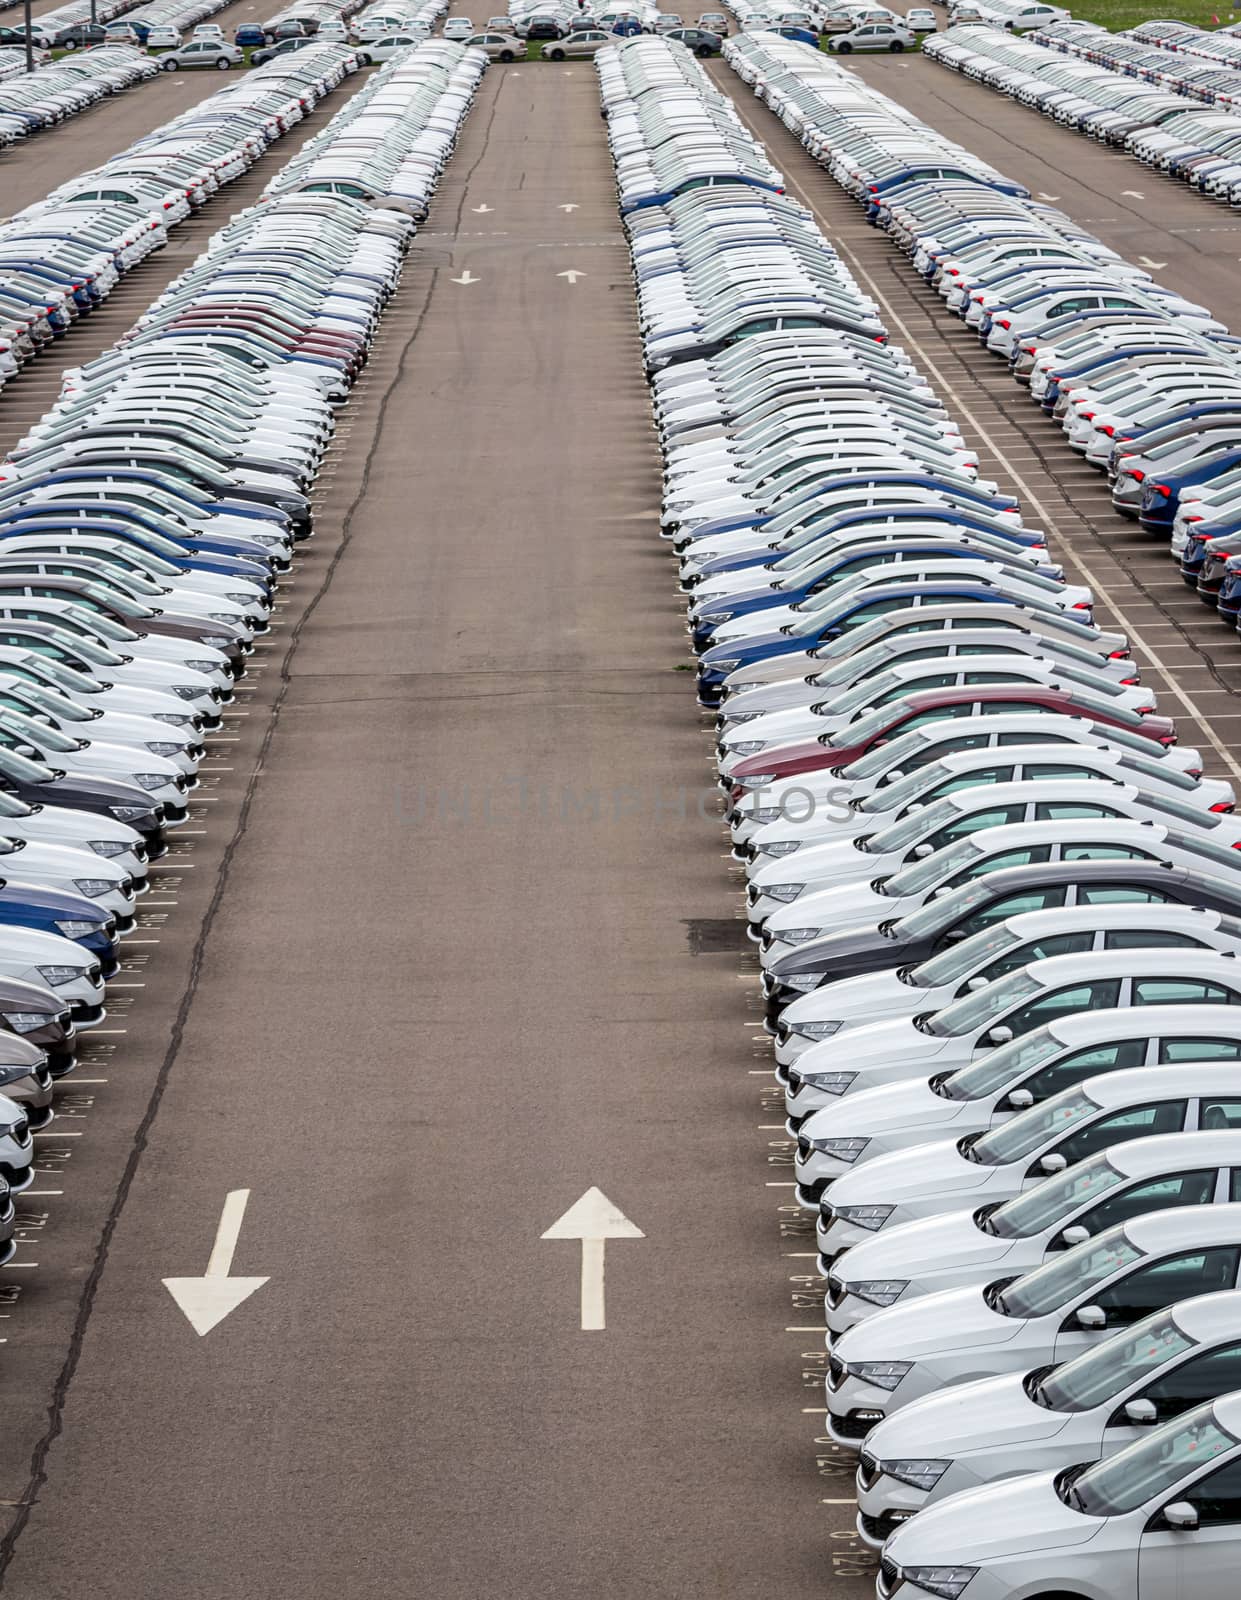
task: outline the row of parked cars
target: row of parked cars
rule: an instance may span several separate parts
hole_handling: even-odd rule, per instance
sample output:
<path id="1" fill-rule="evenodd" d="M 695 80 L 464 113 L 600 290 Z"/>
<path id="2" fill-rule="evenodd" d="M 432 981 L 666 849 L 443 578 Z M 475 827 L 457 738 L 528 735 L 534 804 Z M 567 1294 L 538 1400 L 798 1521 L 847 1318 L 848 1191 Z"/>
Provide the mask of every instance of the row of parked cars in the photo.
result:
<path id="1" fill-rule="evenodd" d="M 717 710 L 717 759 L 786 1102 L 800 1204 L 816 1213 L 829 1351 L 827 1431 L 858 1456 L 859 1535 L 882 1552 L 877 1592 L 885 1600 L 1120 1600 L 1141 1594 L 1231 1598 L 1241 1531 L 1241 964 L 1241 829 L 1230 784 L 1207 776 L 1142 682 L 1125 638 L 1094 623 L 1092 593 L 1068 581 L 1011 494 L 981 477 L 975 455 L 908 353 L 891 344 L 880 313 L 694 60 L 668 41 L 643 38 L 596 57 L 637 295 L 642 346 L 666 471 L 662 527 L 678 555 L 703 703 Z M 725 57 L 880 217 L 938 185 L 945 231 L 972 190 L 980 217 L 1023 197 L 967 152 L 923 151 L 909 120 L 889 139 L 890 116 L 853 79 L 803 48 L 753 33 L 728 40 Z"/>
<path id="2" fill-rule="evenodd" d="M 991 28 L 972 26 L 954 29 L 928 44 L 926 53 L 945 66 L 1047 115 L 1064 127 L 1125 150 L 1149 166 L 1187 181 L 1200 192 L 1233 204 L 1241 204 L 1241 70 L 1213 68 L 1149 48 L 1148 54 L 1161 59 L 1141 73 L 1135 64 L 1118 70 L 1074 57 L 1073 50 L 1059 50 L 1032 39 L 1013 39 Z"/>
<path id="3" fill-rule="evenodd" d="M 1166 535 L 1185 582 L 1231 627 L 1241 620 L 1241 453 L 1238 443 L 1238 339 L 1205 308 L 1177 295 L 996 173 L 967 174 L 967 155 L 855 81 L 829 80 L 830 67 L 812 61 L 813 85 L 798 61 L 777 90 L 811 150 L 893 239 L 1043 410 L 1060 423 L 1071 446 L 1109 479 L 1114 508 L 1155 534 Z M 865 101 L 871 129 L 858 137 L 856 109 Z"/>
<path id="4" fill-rule="evenodd" d="M 1240 98 L 1237 93 L 1239 61 L 1235 66 L 1191 51 L 1177 52 L 1146 37 L 1141 28 L 1115 34 L 1076 18 L 1035 31 L 1032 39 L 1074 59 L 1110 69 L 1145 82 L 1169 88 L 1188 97 L 1209 104 L 1236 105 Z M 1202 38 L 1208 46 L 1218 35 L 1186 27 L 1185 32 Z"/>
<path id="5" fill-rule="evenodd" d="M 24 55 L 20 56 L 23 72 L 0 83 L 0 146 L 8 146 L 36 131 L 55 125 L 111 96 L 155 76 L 158 67 L 133 47 L 118 44 L 102 46 L 81 55 L 36 67 L 32 73 L 24 73 Z"/>
<path id="6" fill-rule="evenodd" d="M 195 209 L 247 169 L 357 67 L 353 52 L 346 46 L 327 45 L 261 69 L 185 111 L 90 172 L 83 173 L 0 224 L 0 384 L 102 302 L 125 272 L 165 245 L 171 232 Z"/>
<path id="7" fill-rule="evenodd" d="M 218 726 L 257 637 L 267 631 L 276 589 L 298 540 L 311 533 L 313 484 L 340 406 L 364 363 L 428 194 L 447 161 L 486 64 L 480 53 L 432 40 L 372 76 L 325 129 L 266 187 L 260 202 L 235 215 L 119 343 L 88 365 L 65 372 L 59 399 L 0 464 L 0 917 L 0 1261 L 13 1254 L 14 1195 L 32 1182 L 32 1132 L 52 1119 L 55 1080 L 74 1069 L 78 1031 L 104 1020 L 107 986 L 169 831 L 186 820 L 207 732 Z"/>

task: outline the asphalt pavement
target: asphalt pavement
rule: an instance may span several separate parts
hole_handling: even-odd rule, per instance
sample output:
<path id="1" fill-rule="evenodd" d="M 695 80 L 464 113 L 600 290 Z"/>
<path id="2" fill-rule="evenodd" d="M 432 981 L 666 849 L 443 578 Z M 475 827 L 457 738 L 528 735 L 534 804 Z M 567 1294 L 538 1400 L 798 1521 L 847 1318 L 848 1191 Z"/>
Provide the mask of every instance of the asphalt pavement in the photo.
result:
<path id="1" fill-rule="evenodd" d="M 59 1123 L 39 1183 L 57 1252 L 0 1275 L 15 1294 L 0 1362 L 19 1377 L 0 1450 L 0 1583 L 15 1600 L 266 1600 L 287 1597 L 561 1600 L 794 1600 L 870 1593 L 872 1567 L 854 1554 L 848 1469 L 820 1450 L 823 1354 L 811 1234 L 791 1207 L 790 1159 L 752 1006 L 756 983 L 712 795 L 707 730 L 695 706 L 674 567 L 656 536 L 659 481 L 624 246 L 592 67 L 529 65 L 489 72 L 319 484 L 317 529 L 211 768 L 182 873 L 171 863 L 136 949 L 134 1020 L 121 1023 L 81 1127 Z M 267 1281 L 200 1338 L 160 1282 L 206 1272 L 227 1195 L 249 1190 L 230 1270 Z M 595 1247 L 541 1236 L 595 1185 L 641 1234 L 608 1242 L 602 1329 Z"/>

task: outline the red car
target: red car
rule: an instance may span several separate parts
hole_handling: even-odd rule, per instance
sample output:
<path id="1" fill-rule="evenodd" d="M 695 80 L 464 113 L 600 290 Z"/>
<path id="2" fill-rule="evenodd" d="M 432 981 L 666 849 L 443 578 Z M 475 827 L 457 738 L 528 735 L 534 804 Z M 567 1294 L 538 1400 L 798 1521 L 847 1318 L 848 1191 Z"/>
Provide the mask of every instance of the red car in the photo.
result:
<path id="1" fill-rule="evenodd" d="M 1015 683 L 974 687 L 960 686 L 924 691 L 874 709 L 838 732 L 834 743 L 829 736 L 756 753 L 737 764 L 730 776 L 732 797 L 737 800 L 749 789 L 763 787 L 776 779 L 819 770 L 844 768 L 869 750 L 928 722 L 985 715 L 992 711 L 1039 711 L 1080 717 L 1096 723 L 1123 728 L 1167 747 L 1176 742 L 1175 724 L 1168 718 L 1143 714 L 1058 687 Z"/>

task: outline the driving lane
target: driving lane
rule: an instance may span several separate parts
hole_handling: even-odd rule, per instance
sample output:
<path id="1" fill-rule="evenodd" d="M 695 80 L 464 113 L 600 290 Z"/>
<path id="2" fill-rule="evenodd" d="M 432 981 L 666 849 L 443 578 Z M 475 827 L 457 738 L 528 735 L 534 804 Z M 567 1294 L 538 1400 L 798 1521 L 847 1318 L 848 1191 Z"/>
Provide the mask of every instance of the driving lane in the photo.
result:
<path id="1" fill-rule="evenodd" d="M 711 798 L 708 738 L 694 706 L 673 565 L 655 535 L 660 486 L 624 246 L 592 69 L 531 66 L 490 71 L 324 470 L 315 537 L 301 562 L 242 745 L 246 791 L 183 996 L 149 995 L 171 1030 L 163 1074 L 52 1404 L 50 1422 L 0 1558 L 14 1600 L 264 1600 L 273 1597 L 598 1600 L 794 1600 L 870 1593 L 866 1569 L 828 1558 L 830 1530 L 851 1525 L 842 1490 L 815 1476 L 812 1439 L 821 1419 L 822 1319 L 802 1281 L 813 1246 L 788 1206 L 788 1155 L 759 1099 L 770 1056 L 748 1045 L 756 984 Z M 252 1190 L 232 1271 L 271 1279 L 205 1338 L 197 1338 L 159 1282 L 204 1271 L 227 1191 Z M 606 1246 L 606 1330 L 579 1329 L 580 1245 L 540 1236 L 593 1184 L 646 1235 Z"/>

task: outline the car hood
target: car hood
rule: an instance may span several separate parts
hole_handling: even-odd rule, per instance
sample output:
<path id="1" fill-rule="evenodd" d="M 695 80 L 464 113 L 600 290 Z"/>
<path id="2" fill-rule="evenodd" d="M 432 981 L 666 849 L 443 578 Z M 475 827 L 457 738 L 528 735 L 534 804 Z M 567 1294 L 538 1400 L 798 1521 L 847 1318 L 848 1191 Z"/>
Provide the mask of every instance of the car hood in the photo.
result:
<path id="1" fill-rule="evenodd" d="M 1004 1275 L 1004 1262 L 1013 1242 L 993 1237 L 977 1226 L 974 1209 L 965 1209 L 911 1221 L 861 1241 L 840 1258 L 833 1275 L 845 1283 L 901 1277 L 916 1282 L 921 1271 L 975 1264 L 984 1268 L 995 1267 L 994 1277 Z"/>
<path id="2" fill-rule="evenodd" d="M 1086 1517 L 1064 1505 L 1054 1492 L 1055 1472 L 1032 1474 L 949 1498 L 923 1510 L 896 1530 L 885 1547 L 885 1557 L 901 1566 L 976 1564 L 1036 1551 L 1045 1558 L 1053 1550 L 1089 1543 L 1108 1525 L 1104 1519 Z M 1118 1573 L 1113 1578 L 1118 1592 L 1131 1592 L 1131 1583 Z"/>
<path id="3" fill-rule="evenodd" d="M 810 1138 L 876 1135 L 895 1130 L 926 1130 L 921 1143 L 946 1136 L 956 1118 L 973 1110 L 975 1114 L 962 1124 L 971 1130 L 977 1127 L 977 1106 L 944 1099 L 933 1092 L 924 1078 L 881 1085 L 845 1096 L 839 1102 L 812 1113 L 801 1126 L 800 1132 Z M 798 1072 L 802 1071 L 807 1052 L 798 1061 Z"/>
<path id="4" fill-rule="evenodd" d="M 970 1286 L 920 1298 L 906 1306 L 897 1305 L 881 1312 L 841 1334 L 832 1346 L 832 1354 L 843 1362 L 922 1361 L 984 1345 L 1007 1344 L 1024 1329 L 1022 1320 L 1005 1317 L 987 1307 L 981 1286 Z"/>
<path id="5" fill-rule="evenodd" d="M 960 1153 L 955 1139 L 942 1139 L 916 1147 L 915 1152 L 899 1151 L 878 1157 L 857 1170 L 843 1175 L 833 1183 L 830 1196 L 832 1207 L 883 1204 L 894 1204 L 928 1195 L 961 1193 L 963 1205 L 968 1202 L 970 1191 L 984 1186 L 996 1169 L 967 1161 Z M 799 1071 L 807 1072 L 808 1051 L 798 1064 Z"/>
<path id="6" fill-rule="evenodd" d="M 832 1037 L 815 1044 L 800 1057 L 799 1068 L 804 1078 L 816 1072 L 848 1070 L 857 1072 L 868 1066 L 904 1059 L 928 1061 L 928 1070 L 934 1070 L 936 1053 L 954 1041 L 936 1038 L 922 1031 L 906 1016 L 870 1023 L 850 1030 L 842 1040 Z"/>
<path id="7" fill-rule="evenodd" d="M 920 901 L 911 897 L 887 897 L 877 893 L 868 882 L 842 884 L 802 897 L 791 905 L 773 913 L 766 921 L 766 930 L 778 939 L 781 928 L 814 927 L 841 932 L 848 930 L 855 924 L 872 923 L 881 918 L 898 919 L 919 905 Z"/>
<path id="8" fill-rule="evenodd" d="M 1025 1374 L 1006 1374 L 999 1377 L 980 1380 L 919 1399 L 882 1421 L 866 1439 L 866 1452 L 877 1461 L 917 1458 L 952 1458 L 995 1447 L 1051 1438 L 1063 1430 L 1069 1419 L 1067 1415 L 1036 1405 L 1024 1391 Z"/>
<path id="9" fill-rule="evenodd" d="M 893 1013 L 900 1015 L 909 1001 L 909 1010 L 928 992 L 903 983 L 890 968 L 834 981 L 791 1002 L 783 1011 L 781 1019 L 786 1024 L 834 1019 L 885 1020 Z M 931 1099 L 946 1106 L 950 1103 L 932 1095 Z"/>

